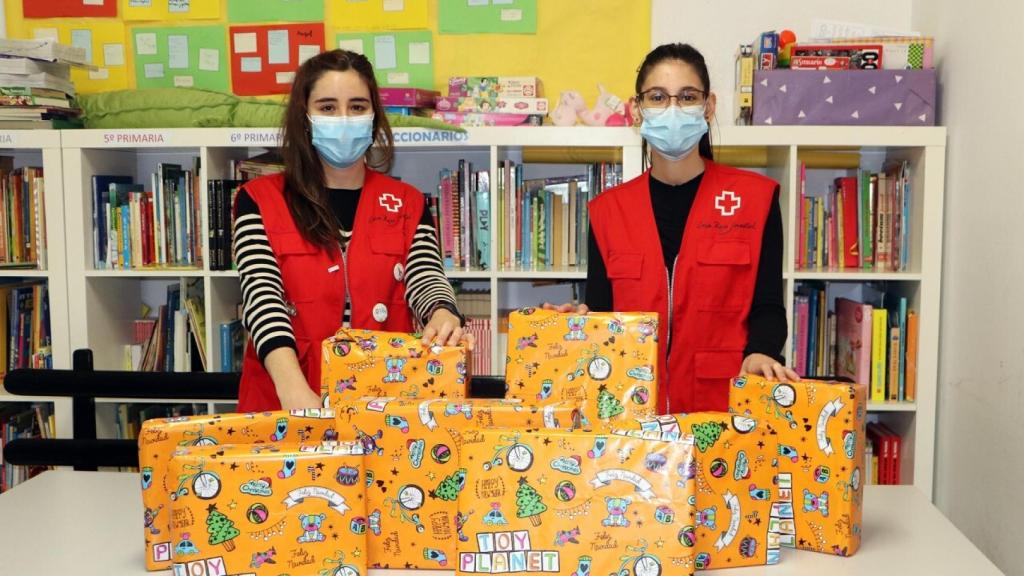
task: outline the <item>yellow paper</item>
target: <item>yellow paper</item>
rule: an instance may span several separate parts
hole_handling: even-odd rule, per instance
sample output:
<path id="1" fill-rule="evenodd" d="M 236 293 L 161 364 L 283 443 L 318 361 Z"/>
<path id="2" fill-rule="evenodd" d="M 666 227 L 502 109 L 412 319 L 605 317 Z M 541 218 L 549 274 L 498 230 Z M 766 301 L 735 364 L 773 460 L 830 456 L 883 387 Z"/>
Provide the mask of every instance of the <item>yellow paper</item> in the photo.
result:
<path id="1" fill-rule="evenodd" d="M 480 444 L 480 429 L 493 427 L 540 428 L 571 428 L 577 407 L 574 403 L 563 403 L 541 407 L 503 400 L 468 400 L 458 401 L 367 398 L 337 403 L 339 431 L 343 439 L 355 438 L 363 443 L 370 483 L 367 490 L 369 566 L 376 567 L 434 569 L 453 568 L 457 542 L 463 520 L 457 514 L 457 500 L 462 496 L 465 471 L 459 465 L 460 454 L 466 447 Z M 496 466 L 506 461 L 519 465 L 518 452 L 506 446 L 504 450 L 493 450 L 487 457 Z"/>
<path id="2" fill-rule="evenodd" d="M 250 444 L 276 442 L 309 443 L 337 440 L 335 415 L 331 410 L 314 409 L 306 410 L 237 414 L 206 415 L 146 420 L 142 426 L 138 440 L 143 503 L 145 510 L 146 565 L 148 570 L 170 569 L 173 549 L 169 534 L 170 503 L 180 489 L 167 473 L 167 465 L 174 451 L 182 448 L 228 444 Z"/>
<path id="3" fill-rule="evenodd" d="M 779 563 L 779 536 L 770 520 L 776 470 L 774 464 L 777 453 L 777 442 L 767 426 L 750 417 L 718 412 L 702 412 L 683 415 L 667 415 L 629 423 L 629 434 L 670 438 L 691 435 L 695 438 L 694 465 L 686 475 L 696 479 L 696 513 L 692 534 L 695 538 L 695 567 L 700 570 L 771 564 Z"/>
<path id="4" fill-rule="evenodd" d="M 71 79 L 75 86 L 76 92 L 84 93 L 123 89 L 129 87 L 129 77 L 128 68 L 123 56 L 128 50 L 124 24 L 118 20 L 100 19 L 87 19 L 89 24 L 84 24 L 81 20 L 57 19 L 34 20 L 21 20 L 24 27 L 19 30 L 12 21 L 10 29 L 13 38 L 35 38 L 38 30 L 44 36 L 49 34 L 48 30 L 56 29 L 59 42 L 72 45 L 72 34 L 88 34 L 90 38 L 90 50 L 93 65 L 97 66 L 98 70 L 87 70 L 75 67 L 71 68 Z M 105 55 L 121 53 L 121 60 L 114 60 L 115 64 L 107 65 Z"/>
<path id="5" fill-rule="evenodd" d="M 276 576 L 282 573 L 364 575 L 366 570 L 365 468 L 359 443 L 330 443 L 326 445 L 262 444 L 188 447 L 175 452 L 168 465 L 169 476 L 180 479 L 182 488 L 168 510 L 171 520 L 170 538 L 174 544 L 174 575 L 246 574 L 254 576 Z"/>
<path id="6" fill-rule="evenodd" d="M 338 31 L 353 31 L 421 29 L 429 28 L 427 0 L 406 0 L 402 3 L 391 0 L 358 2 L 346 1 L 332 1 L 327 4 L 328 25 Z"/>
<path id="7" fill-rule="evenodd" d="M 220 19 L 222 15 L 221 8 L 221 0 L 154 0 L 147 6 L 132 6 L 132 2 L 126 0 L 122 5 L 123 20 L 130 21 L 140 21 L 140 20 L 165 22 L 169 21 L 203 19 Z"/>
<path id="8" fill-rule="evenodd" d="M 867 392 L 867 385 L 807 380 L 791 383 L 780 382 L 753 375 L 733 379 L 730 389 L 730 410 L 760 419 L 772 429 L 778 441 L 778 499 L 773 504 L 772 519 L 777 525 L 782 545 L 844 556 L 853 555 L 860 546 Z"/>
<path id="9" fill-rule="evenodd" d="M 657 313 L 593 313 L 585 315 L 567 314 L 533 308 L 524 308 L 510 314 L 506 374 L 509 397 L 537 403 L 566 400 L 584 401 L 582 426 L 587 429 L 606 428 L 618 422 L 653 416 L 657 398 Z"/>
<path id="10" fill-rule="evenodd" d="M 423 346 L 420 339 L 413 334 L 364 330 L 342 329 L 322 343 L 321 392 L 327 391 L 330 407 L 342 400 L 371 396 L 393 396 L 413 399 L 422 398 L 446 398 L 455 400 L 465 398 L 467 385 L 466 372 L 466 351 L 464 346 Z"/>
<path id="11" fill-rule="evenodd" d="M 465 471 L 464 486 L 459 502 L 459 516 L 465 519 L 459 534 L 456 574 L 505 573 L 540 573 L 566 576 L 597 575 L 649 576 L 693 574 L 693 549 L 689 534 L 692 529 L 694 482 L 685 476 L 692 462 L 693 439 L 663 440 L 580 432 L 480 430 L 479 441 L 462 448 L 459 466 Z M 507 462 L 492 460 L 495 454 L 509 453 Z"/>

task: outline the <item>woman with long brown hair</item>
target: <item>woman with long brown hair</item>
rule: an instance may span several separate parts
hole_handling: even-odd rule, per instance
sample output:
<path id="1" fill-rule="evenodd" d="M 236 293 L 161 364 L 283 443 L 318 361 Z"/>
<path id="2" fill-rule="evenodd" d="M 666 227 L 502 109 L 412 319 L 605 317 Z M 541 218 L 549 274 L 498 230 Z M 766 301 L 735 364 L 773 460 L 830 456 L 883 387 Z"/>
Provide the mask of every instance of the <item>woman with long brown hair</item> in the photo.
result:
<path id="1" fill-rule="evenodd" d="M 236 197 L 234 247 L 243 296 L 243 322 L 250 335 L 242 370 L 239 411 L 310 408 L 320 405 L 320 342 L 341 327 L 411 332 L 417 320 L 423 327 L 423 341 L 455 344 L 465 336 L 452 289 L 444 273 L 433 222 L 420 191 L 387 175 L 394 160 L 393 138 L 379 95 L 371 63 L 363 55 L 335 49 L 310 58 L 296 71 L 282 128 L 285 172 L 248 181 Z"/>

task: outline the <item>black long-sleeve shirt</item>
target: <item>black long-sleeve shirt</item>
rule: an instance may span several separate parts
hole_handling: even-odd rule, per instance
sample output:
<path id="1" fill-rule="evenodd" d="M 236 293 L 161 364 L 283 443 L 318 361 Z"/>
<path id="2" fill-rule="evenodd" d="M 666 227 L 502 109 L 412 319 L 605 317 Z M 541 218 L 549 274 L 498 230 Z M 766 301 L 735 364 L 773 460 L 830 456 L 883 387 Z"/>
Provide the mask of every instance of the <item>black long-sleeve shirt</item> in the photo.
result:
<path id="1" fill-rule="evenodd" d="M 776 187 L 764 229 L 759 263 L 751 309 L 748 318 L 748 336 L 744 356 L 754 353 L 765 354 L 784 363 L 785 359 L 781 352 L 787 337 L 787 320 L 784 302 L 782 273 L 783 245 L 782 219 L 779 204 L 779 191 Z M 666 266 L 670 275 L 681 244 L 687 220 L 702 179 L 703 174 L 685 183 L 674 186 L 661 182 L 650 175 L 650 191 L 652 208 Z M 588 269 L 585 299 L 587 306 L 594 311 L 613 311 L 613 301 L 611 284 L 592 229 L 589 234 Z"/>

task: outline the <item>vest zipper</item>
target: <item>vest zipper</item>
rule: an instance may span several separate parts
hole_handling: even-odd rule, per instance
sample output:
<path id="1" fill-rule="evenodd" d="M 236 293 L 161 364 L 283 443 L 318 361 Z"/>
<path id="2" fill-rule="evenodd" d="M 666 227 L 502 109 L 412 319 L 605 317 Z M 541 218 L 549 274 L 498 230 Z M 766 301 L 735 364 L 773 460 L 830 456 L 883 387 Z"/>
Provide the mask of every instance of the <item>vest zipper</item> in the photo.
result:
<path id="1" fill-rule="evenodd" d="M 663 380 L 667 385 L 669 372 L 669 355 L 672 336 L 672 329 L 673 307 L 674 300 L 673 295 L 673 288 L 678 260 L 678 253 L 673 261 L 671 273 L 666 267 L 668 295 L 667 310 L 667 327 L 666 350 L 666 356 L 664 366 L 665 379 Z M 670 400 L 670 395 L 666 391 L 666 413 L 671 415 Z"/>
<path id="2" fill-rule="evenodd" d="M 348 271 L 347 258 L 347 247 L 343 245 L 339 241 L 339 246 L 343 263 L 343 280 L 344 284 L 343 297 L 343 308 L 341 322 L 342 327 L 352 328 L 351 319 L 351 316 L 348 327 L 345 326 L 344 314 L 346 309 L 350 308 L 349 297 Z"/>

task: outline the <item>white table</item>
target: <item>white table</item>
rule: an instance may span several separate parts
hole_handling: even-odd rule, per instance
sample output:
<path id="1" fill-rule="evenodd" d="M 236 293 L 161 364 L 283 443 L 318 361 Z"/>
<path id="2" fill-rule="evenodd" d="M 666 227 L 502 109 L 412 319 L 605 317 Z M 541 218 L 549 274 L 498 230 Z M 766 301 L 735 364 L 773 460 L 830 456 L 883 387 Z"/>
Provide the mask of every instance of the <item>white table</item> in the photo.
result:
<path id="1" fill-rule="evenodd" d="M 147 573 L 144 568 L 141 493 L 138 474 L 107 472 L 79 472 L 61 470 L 46 472 L 0 496 L 0 574 L 7 576 L 51 575 L 98 576 L 127 576 L 171 573 Z M 1003 574 L 971 543 L 915 488 L 907 486 L 868 486 L 865 496 L 864 540 L 861 549 L 852 559 L 784 549 L 781 563 L 771 567 L 756 567 L 707 572 L 732 576 L 958 575 L 982 576 Z M 439 576 L 453 574 L 447 571 L 371 570 L 369 576 Z"/>

